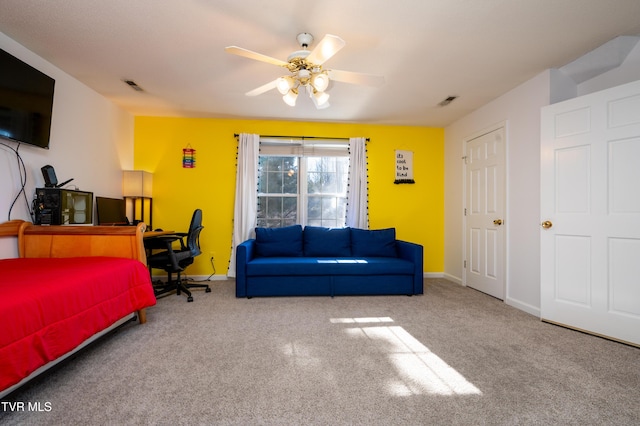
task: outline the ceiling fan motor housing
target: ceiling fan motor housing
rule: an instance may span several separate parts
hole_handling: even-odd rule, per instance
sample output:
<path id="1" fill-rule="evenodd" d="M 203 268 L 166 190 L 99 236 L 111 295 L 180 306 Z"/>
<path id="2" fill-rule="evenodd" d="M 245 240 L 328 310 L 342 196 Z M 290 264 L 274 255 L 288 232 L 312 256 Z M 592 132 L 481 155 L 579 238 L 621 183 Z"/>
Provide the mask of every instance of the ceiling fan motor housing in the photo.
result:
<path id="1" fill-rule="evenodd" d="M 301 33 L 297 35 L 297 40 L 300 46 L 304 49 L 306 49 L 312 44 L 314 39 L 312 35 L 308 33 Z"/>

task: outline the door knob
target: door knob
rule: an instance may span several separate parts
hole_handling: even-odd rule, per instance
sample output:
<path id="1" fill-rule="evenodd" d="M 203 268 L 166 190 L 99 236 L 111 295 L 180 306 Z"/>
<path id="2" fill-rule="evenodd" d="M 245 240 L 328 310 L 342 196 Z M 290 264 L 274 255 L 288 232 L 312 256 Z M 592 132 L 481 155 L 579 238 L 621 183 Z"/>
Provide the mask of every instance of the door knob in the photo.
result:
<path id="1" fill-rule="evenodd" d="M 553 225 L 553 223 L 552 222 L 547 220 L 541 223 L 542 228 L 547 229 L 551 228 Z"/>
<path id="2" fill-rule="evenodd" d="M 493 224 L 498 226 L 503 224 L 503 221 L 501 219 L 497 219 L 493 221 Z"/>

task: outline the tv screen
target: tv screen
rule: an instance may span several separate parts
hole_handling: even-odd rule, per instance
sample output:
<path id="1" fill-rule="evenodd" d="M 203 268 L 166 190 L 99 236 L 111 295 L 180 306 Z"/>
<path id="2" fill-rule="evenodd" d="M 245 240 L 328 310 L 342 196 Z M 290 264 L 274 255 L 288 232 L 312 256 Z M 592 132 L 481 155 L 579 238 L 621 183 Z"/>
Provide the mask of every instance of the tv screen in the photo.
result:
<path id="1" fill-rule="evenodd" d="M 124 199 L 120 199 L 103 197 L 95 197 L 98 226 L 99 225 L 113 226 L 124 225 L 130 224 L 126 215 L 126 203 Z"/>
<path id="2" fill-rule="evenodd" d="M 49 145 L 55 80 L 4 51 L 0 48 L 0 136 L 20 143 L 24 143 L 48 149 Z"/>

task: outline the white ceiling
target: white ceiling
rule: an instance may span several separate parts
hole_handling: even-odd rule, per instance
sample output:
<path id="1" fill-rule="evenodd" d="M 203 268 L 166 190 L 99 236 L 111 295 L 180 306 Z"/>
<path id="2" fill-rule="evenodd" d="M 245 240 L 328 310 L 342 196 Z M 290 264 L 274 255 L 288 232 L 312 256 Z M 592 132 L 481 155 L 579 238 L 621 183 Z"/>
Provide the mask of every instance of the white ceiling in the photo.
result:
<path id="1" fill-rule="evenodd" d="M 559 68 L 617 36 L 640 34 L 640 0 L 395 0 L 327 0 L 321 1 L 275 0 L 0 0 L 0 31 L 135 115 L 187 116 L 371 123 L 444 127 L 548 68 Z M 298 48 L 296 34 L 309 31 L 318 41 L 326 34 L 339 35 L 348 44 L 325 64 L 325 68 L 384 75 L 387 83 L 378 89 L 335 82 L 329 88 L 331 108 L 317 111 L 310 99 L 299 96 L 297 107 L 286 106 L 275 89 L 255 98 L 243 94 L 288 72 L 282 68 L 225 53 L 224 46 L 235 45 L 283 60 Z M 133 79 L 145 92 L 134 92 L 122 79 Z M 447 96 L 460 96 L 446 108 L 437 106 Z"/>

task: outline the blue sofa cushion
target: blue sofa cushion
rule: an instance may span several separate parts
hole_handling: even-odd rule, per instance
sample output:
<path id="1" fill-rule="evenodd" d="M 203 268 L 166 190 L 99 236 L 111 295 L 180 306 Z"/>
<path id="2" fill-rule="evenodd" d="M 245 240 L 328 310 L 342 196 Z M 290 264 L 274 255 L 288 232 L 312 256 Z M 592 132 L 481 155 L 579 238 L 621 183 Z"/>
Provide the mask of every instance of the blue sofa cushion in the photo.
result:
<path id="1" fill-rule="evenodd" d="M 246 264 L 247 277 L 266 276 L 334 276 L 338 275 L 353 276 L 398 275 L 412 275 L 414 271 L 414 263 L 400 258 L 382 257 L 313 258 L 307 257 L 286 258 L 268 257 L 270 258 L 255 258 Z"/>
<path id="2" fill-rule="evenodd" d="M 302 225 L 293 225 L 291 226 L 276 228 L 256 228 L 256 252 L 259 257 L 299 257 L 303 256 Z"/>
<path id="3" fill-rule="evenodd" d="M 368 230 L 351 228 L 351 232 L 352 256 L 379 257 L 397 257 L 395 233 L 395 228 L 391 228 L 376 230 Z"/>
<path id="4" fill-rule="evenodd" d="M 351 239 L 350 228 L 333 228 L 306 226 L 303 233 L 304 249 L 304 256 L 309 257 L 347 257 L 351 256 Z"/>

